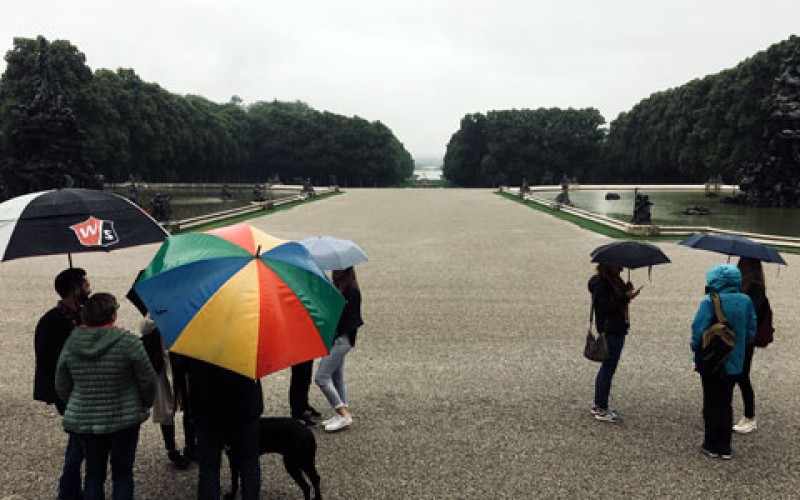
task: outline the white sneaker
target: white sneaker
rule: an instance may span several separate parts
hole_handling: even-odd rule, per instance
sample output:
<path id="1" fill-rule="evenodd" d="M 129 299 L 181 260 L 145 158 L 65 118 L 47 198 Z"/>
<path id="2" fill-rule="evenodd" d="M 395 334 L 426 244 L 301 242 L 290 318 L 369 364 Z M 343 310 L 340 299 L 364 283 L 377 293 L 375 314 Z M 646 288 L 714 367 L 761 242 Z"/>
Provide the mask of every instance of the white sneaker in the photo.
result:
<path id="1" fill-rule="evenodd" d="M 746 417 L 742 417 L 742 418 L 737 424 L 733 426 L 733 431 L 738 433 L 745 434 L 750 433 L 754 431 L 758 428 L 757 421 L 755 417 L 751 419 Z"/>
<path id="2" fill-rule="evenodd" d="M 345 417 L 337 415 L 333 421 L 325 425 L 325 430 L 329 432 L 334 432 L 342 429 L 352 424 L 352 417 L 349 416 Z"/>
<path id="3" fill-rule="evenodd" d="M 324 426 L 325 426 L 333 422 L 339 418 L 341 418 L 342 417 L 338 414 L 333 414 L 335 415 L 323 421 L 320 423 Z"/>

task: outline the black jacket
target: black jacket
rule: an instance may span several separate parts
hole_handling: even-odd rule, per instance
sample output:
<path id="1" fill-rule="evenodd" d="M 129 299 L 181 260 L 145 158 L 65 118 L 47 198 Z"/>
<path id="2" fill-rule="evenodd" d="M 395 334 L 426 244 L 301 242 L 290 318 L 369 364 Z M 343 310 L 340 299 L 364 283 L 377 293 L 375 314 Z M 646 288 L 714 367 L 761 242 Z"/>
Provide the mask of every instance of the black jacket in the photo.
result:
<path id="1" fill-rule="evenodd" d="M 260 417 L 264 409 L 262 387 L 260 382 L 236 373 L 199 360 L 184 358 L 187 362 L 189 405 L 197 426 L 217 428 L 241 427 Z"/>
<path id="2" fill-rule="evenodd" d="M 625 318 L 625 309 L 631 300 L 627 295 L 618 293 L 610 282 L 606 279 L 598 275 L 594 275 L 588 282 L 588 289 L 592 296 L 595 313 L 596 328 L 600 332 L 610 335 L 625 335 L 628 330 L 628 324 Z"/>
<path id="3" fill-rule="evenodd" d="M 355 346 L 357 332 L 358 328 L 364 324 L 361 315 L 361 294 L 358 286 L 354 283 L 350 283 L 343 292 L 346 302 L 336 329 L 336 337 L 343 335 L 348 335 L 351 346 Z"/>
<path id="4" fill-rule="evenodd" d="M 42 316 L 36 326 L 34 342 L 36 363 L 35 367 L 33 399 L 50 404 L 55 404 L 59 413 L 63 414 L 66 404 L 58 398 L 55 388 L 55 378 L 56 366 L 63 347 L 72 330 L 81 323 L 80 319 L 78 314 L 59 302 L 57 306 L 50 310 Z"/>

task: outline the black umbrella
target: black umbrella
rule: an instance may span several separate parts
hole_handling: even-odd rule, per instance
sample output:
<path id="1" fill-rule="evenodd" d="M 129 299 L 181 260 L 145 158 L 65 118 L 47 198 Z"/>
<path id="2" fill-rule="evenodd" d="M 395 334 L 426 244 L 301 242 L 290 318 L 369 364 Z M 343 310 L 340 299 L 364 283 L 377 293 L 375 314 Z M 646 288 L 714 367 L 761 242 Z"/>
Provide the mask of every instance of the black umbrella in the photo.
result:
<path id="1" fill-rule="evenodd" d="M 769 262 L 787 265 L 785 261 L 777 251 L 770 247 L 744 237 L 736 235 L 720 234 L 693 234 L 678 243 L 693 248 L 712 251 L 732 256 L 746 257 L 759 260 L 765 262 Z"/>
<path id="2" fill-rule="evenodd" d="M 666 263 L 670 263 L 669 259 L 659 248 L 654 245 L 647 243 L 629 240 L 625 240 L 606 244 L 596 248 L 590 254 L 592 262 L 603 263 L 629 269 L 633 269 Z"/>
<path id="3" fill-rule="evenodd" d="M 138 206 L 129 200 L 110 192 L 95 190 L 70 188 L 32 193 L 14 198 L 0 204 L 0 260 L 4 261 L 30 256 L 68 254 L 71 267 L 71 254 L 96 251 L 107 251 L 150 243 L 161 242 L 169 235 L 157 222 Z"/>

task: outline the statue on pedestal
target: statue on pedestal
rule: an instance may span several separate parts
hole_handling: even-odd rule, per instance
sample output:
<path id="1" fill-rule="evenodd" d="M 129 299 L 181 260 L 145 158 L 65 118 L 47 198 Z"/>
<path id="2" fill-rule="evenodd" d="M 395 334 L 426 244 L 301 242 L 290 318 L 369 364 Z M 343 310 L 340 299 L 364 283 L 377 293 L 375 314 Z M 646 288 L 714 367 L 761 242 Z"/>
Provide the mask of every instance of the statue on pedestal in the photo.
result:
<path id="1" fill-rule="evenodd" d="M 5 182 L 5 197 L 13 197 L 23 194 L 47 189 L 71 187 L 98 188 L 97 177 L 92 167 L 83 157 L 83 135 L 58 81 L 53 72 L 49 62 L 49 48 L 47 40 L 40 36 L 38 40 L 39 50 L 36 60 L 38 75 L 38 85 L 36 94 L 29 104 L 21 107 L 22 116 L 12 122 L 10 137 L 12 157 L 0 160 L 0 172 Z"/>
<path id="2" fill-rule="evenodd" d="M 636 194 L 634 207 L 633 216 L 631 220 L 631 224 L 640 225 L 652 225 L 651 214 L 651 207 L 653 204 L 649 199 L 649 195 Z"/>

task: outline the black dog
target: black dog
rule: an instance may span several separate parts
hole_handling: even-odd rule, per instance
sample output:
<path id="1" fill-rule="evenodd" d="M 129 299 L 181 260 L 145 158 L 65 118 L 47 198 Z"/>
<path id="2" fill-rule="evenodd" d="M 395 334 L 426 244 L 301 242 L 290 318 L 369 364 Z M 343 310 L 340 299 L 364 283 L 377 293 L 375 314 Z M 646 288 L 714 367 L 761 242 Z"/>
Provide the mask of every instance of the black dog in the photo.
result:
<path id="1" fill-rule="evenodd" d="M 311 488 L 305 480 L 303 473 L 308 477 L 314 490 L 314 500 L 321 500 L 320 487 L 320 478 L 315 466 L 316 442 L 314 435 L 302 422 L 293 418 L 260 418 L 259 452 L 261 455 L 269 453 L 278 453 L 282 455 L 286 470 L 302 490 L 305 500 L 311 500 Z M 232 490 L 225 498 L 234 499 L 238 491 L 240 478 L 238 469 L 228 456 L 231 468 Z"/>

